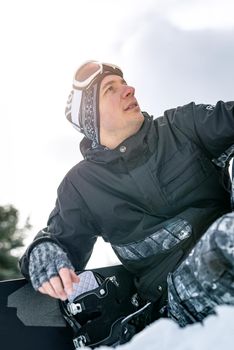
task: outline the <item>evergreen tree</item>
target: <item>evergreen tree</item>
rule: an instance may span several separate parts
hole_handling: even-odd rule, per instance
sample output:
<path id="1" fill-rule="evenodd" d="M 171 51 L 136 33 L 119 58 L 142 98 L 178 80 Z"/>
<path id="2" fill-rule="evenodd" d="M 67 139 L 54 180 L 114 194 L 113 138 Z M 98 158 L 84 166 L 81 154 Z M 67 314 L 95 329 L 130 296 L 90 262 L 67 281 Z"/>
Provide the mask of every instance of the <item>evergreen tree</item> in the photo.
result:
<path id="1" fill-rule="evenodd" d="M 11 205 L 7 206 L 0 206 L 0 280 L 10 279 L 15 278 L 22 277 L 19 270 L 18 265 L 18 259 L 17 248 L 23 247 L 24 244 L 23 241 L 25 237 L 25 232 L 31 227 L 28 220 L 26 222 L 23 228 L 19 229 L 17 225 L 18 225 L 18 210 Z"/>

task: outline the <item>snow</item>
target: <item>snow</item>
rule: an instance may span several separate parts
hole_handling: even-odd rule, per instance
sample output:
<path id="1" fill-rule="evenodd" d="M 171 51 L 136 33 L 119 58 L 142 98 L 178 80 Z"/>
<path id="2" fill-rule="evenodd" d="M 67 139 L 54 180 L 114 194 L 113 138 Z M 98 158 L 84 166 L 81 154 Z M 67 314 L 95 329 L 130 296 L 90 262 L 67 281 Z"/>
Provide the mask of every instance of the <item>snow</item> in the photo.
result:
<path id="1" fill-rule="evenodd" d="M 221 306 L 216 309 L 217 315 L 213 315 L 206 318 L 203 324 L 197 323 L 181 329 L 174 321 L 167 319 L 161 319 L 148 326 L 145 330 L 138 334 L 128 343 L 117 347 L 121 350 L 199 350 L 222 350 L 220 349 L 229 350 L 234 350 L 234 306 Z M 102 345 L 98 350 L 110 350 L 110 348 Z"/>

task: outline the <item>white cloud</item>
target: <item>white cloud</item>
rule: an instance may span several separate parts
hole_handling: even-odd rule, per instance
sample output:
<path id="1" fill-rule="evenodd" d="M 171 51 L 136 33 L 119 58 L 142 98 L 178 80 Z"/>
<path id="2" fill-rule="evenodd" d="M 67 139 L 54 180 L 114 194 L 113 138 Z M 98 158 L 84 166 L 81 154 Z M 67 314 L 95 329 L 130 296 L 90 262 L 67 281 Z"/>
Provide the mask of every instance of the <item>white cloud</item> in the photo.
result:
<path id="1" fill-rule="evenodd" d="M 229 29 L 234 27 L 234 20 L 233 16 L 234 8 L 234 4 L 232 0 L 195 0 L 184 0 L 176 2 L 176 7 L 169 12 L 168 17 L 175 25 L 182 29 L 187 30 L 222 29 Z"/>

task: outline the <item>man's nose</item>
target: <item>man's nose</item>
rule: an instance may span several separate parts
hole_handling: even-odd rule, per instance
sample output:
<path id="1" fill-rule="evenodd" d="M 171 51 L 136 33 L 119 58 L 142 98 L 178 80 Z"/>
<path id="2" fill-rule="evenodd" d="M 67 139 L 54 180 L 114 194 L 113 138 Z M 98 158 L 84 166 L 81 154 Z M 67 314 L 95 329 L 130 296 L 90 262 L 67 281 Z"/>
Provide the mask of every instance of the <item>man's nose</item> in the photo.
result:
<path id="1" fill-rule="evenodd" d="M 122 97 L 125 98 L 130 96 L 134 96 L 135 92 L 135 91 L 134 87 L 128 86 L 129 85 L 125 85 L 123 86 Z"/>

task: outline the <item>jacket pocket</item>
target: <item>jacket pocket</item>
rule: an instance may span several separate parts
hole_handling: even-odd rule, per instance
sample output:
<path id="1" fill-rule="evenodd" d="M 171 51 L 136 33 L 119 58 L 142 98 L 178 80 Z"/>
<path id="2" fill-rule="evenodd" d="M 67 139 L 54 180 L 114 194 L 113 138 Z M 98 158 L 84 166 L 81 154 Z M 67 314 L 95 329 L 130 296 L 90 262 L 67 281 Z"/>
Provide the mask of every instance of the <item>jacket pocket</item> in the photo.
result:
<path id="1" fill-rule="evenodd" d="M 184 144 L 184 146 L 175 152 L 171 158 L 161 165 L 158 171 L 158 177 L 160 182 L 162 186 L 162 190 L 167 199 L 169 203 L 173 204 L 180 199 L 184 197 L 198 187 L 203 182 L 207 179 L 214 170 L 214 167 L 208 159 L 201 153 L 199 149 L 189 142 L 188 144 Z"/>

